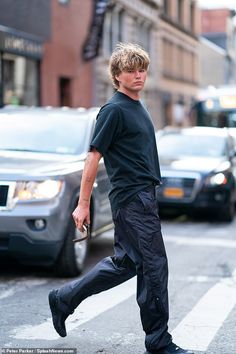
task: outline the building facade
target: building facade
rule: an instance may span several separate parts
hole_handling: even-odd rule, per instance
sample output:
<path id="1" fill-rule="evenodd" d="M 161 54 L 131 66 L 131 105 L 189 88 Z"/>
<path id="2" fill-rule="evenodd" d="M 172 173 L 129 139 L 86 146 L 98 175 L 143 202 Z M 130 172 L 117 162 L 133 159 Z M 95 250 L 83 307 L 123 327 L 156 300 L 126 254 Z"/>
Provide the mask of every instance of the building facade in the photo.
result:
<path id="1" fill-rule="evenodd" d="M 148 0 L 112 0 L 105 17 L 103 43 L 99 58 L 97 58 L 95 67 L 94 104 L 100 106 L 111 96 L 114 91 L 109 79 L 107 70 L 109 57 L 117 42 L 131 42 L 138 43 L 149 52 L 151 60 L 148 78 L 142 99 L 151 113 L 156 129 L 169 124 L 184 124 L 189 108 L 197 93 L 199 77 L 199 58 L 198 54 L 199 14 L 196 1 L 188 0 L 177 1 L 169 0 L 152 1 Z"/>
<path id="2" fill-rule="evenodd" d="M 222 48 L 226 51 L 225 64 L 225 84 L 236 84 L 236 14 L 235 10 L 231 10 L 227 8 L 220 8 L 218 9 L 205 9 L 201 11 L 201 34 L 210 41 Z"/>
<path id="3" fill-rule="evenodd" d="M 226 84 L 227 78 L 227 64 L 226 60 L 227 56 L 226 50 L 218 46 L 212 42 L 203 37 L 200 37 L 199 55 L 200 61 L 199 88 L 205 88 L 211 86 L 217 87 Z"/>
<path id="4" fill-rule="evenodd" d="M 187 0 L 163 0 L 163 5 L 158 28 L 158 48 L 159 60 L 158 64 L 159 78 L 159 108 L 162 118 L 162 125 L 174 125 L 181 126 L 189 124 L 188 113 L 197 94 L 199 82 L 199 41 L 198 37 L 199 33 L 199 10 L 197 5 L 197 1 Z"/>
<path id="5" fill-rule="evenodd" d="M 44 45 L 44 55 L 41 67 L 41 105 L 79 107 L 88 107 L 92 105 L 93 61 L 85 61 L 82 57 L 82 50 L 83 44 L 88 34 L 93 11 L 93 0 L 82 1 L 72 0 L 51 0 L 51 35 L 48 41 Z"/>
<path id="6" fill-rule="evenodd" d="M 161 0 L 111 0 L 106 12 L 103 30 L 103 40 L 99 56 L 95 61 L 94 67 L 95 79 L 93 90 L 93 104 L 97 106 L 104 104 L 113 93 L 114 89 L 109 78 L 108 71 L 108 65 L 110 56 L 115 46 L 119 42 L 129 42 L 136 43 L 140 45 L 149 52 L 151 60 L 150 70 L 142 97 L 142 99 L 150 111 L 155 123 L 157 123 L 159 116 L 156 101 L 158 94 L 158 89 L 159 73 L 157 69 L 159 60 L 158 57 L 158 43 L 157 30 L 159 18 L 159 13 L 161 6 Z"/>
<path id="7" fill-rule="evenodd" d="M 187 113 L 197 93 L 199 81 L 199 12 L 196 0 L 88 0 L 84 1 L 72 0 L 23 0 L 19 3 L 12 0 L 1 0 L 0 5 L 0 25 L 9 26 L 10 30 L 25 31 L 28 42 L 24 44 L 19 41 L 9 39 L 3 43 L 0 27 L 1 83 L 3 100 L 5 104 L 19 100 L 21 104 L 80 107 L 101 106 L 110 98 L 114 91 L 108 72 L 108 65 L 110 56 L 117 42 L 127 42 L 138 43 L 149 52 L 151 61 L 149 72 L 142 99 L 150 112 L 157 129 L 167 125 L 183 125 L 187 123 Z M 16 50 L 21 50 L 19 59 L 12 70 L 12 56 L 17 55 Z M 27 58 L 27 64 L 23 63 L 22 56 Z M 17 11 L 22 14 L 22 18 L 16 15 Z M 103 36 L 99 28 L 101 24 L 103 29 Z M 13 5 L 20 4 L 20 5 L 13 10 Z M 10 44 L 15 48 L 5 47 Z M 25 94 L 21 92 L 23 85 Z M 9 63 L 2 62 L 9 60 Z M 105 16 L 100 15 L 104 12 Z"/>
<path id="8" fill-rule="evenodd" d="M 50 3 L 46 0 L 36 1 L 38 0 L 23 0 L 19 1 L 9 0 L 1 0 L 0 5 L 0 106 L 8 104 L 13 104 L 36 105 L 40 104 L 40 66 L 43 56 L 43 43 L 50 35 Z"/>

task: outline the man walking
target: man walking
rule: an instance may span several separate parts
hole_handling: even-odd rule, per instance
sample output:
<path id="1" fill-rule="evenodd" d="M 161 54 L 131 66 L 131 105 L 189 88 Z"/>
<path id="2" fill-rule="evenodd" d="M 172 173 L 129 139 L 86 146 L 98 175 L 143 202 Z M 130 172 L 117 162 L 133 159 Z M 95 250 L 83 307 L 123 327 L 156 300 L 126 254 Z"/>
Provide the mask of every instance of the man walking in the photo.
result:
<path id="1" fill-rule="evenodd" d="M 143 329 L 146 335 L 145 339 L 146 353 L 161 354 L 182 354 L 190 352 L 175 345 L 168 331 L 168 320 L 169 316 L 167 282 L 168 284 L 168 267 L 166 254 L 161 232 L 161 228 L 156 197 L 156 186 L 160 184 L 160 173 L 154 129 L 149 113 L 140 101 L 140 94 L 144 86 L 150 61 L 147 53 L 138 45 L 121 43 L 117 45 L 110 59 L 110 76 L 117 90 L 113 97 L 102 107 L 98 115 L 94 133 L 84 169 L 82 178 L 79 202 L 73 213 L 73 217 L 78 229 L 83 230 L 83 224 L 90 224 L 90 198 L 100 158 L 103 156 L 111 186 L 109 196 L 115 229 L 114 234 L 114 256 L 105 258 L 101 261 L 81 279 L 73 281 L 56 290 L 52 290 L 49 295 L 49 302 L 55 329 L 62 338 L 66 336 L 65 322 L 67 318 L 85 298 L 113 287 L 137 275 L 137 297 Z"/>

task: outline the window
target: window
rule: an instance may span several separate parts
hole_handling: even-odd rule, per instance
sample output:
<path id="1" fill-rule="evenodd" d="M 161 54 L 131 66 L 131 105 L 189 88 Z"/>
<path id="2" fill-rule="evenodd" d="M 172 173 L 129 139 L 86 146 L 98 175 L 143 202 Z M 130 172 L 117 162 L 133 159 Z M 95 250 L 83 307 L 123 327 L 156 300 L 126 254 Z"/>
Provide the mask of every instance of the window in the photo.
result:
<path id="1" fill-rule="evenodd" d="M 124 18 L 124 12 L 122 9 L 118 14 L 118 41 L 121 42 L 123 41 L 123 34 Z"/>
<path id="2" fill-rule="evenodd" d="M 174 77 L 172 76 L 175 75 L 174 61 L 173 58 L 174 50 L 174 46 L 172 42 L 168 39 L 164 39 L 163 44 L 163 66 L 164 74 L 170 77 Z"/>
<path id="3" fill-rule="evenodd" d="M 124 11 L 122 10 L 118 11 L 114 10 L 112 16 L 112 24 L 111 22 L 112 30 L 112 46 L 111 50 L 113 50 L 117 43 L 123 40 L 123 19 Z"/>
<path id="4" fill-rule="evenodd" d="M 105 15 L 103 30 L 103 52 L 105 56 L 109 56 L 111 52 L 110 47 L 111 49 L 111 11 L 107 11 L 107 12 Z"/>
<path id="5" fill-rule="evenodd" d="M 178 0 L 178 19 L 177 17 L 178 23 L 183 25 L 183 11 L 184 11 L 183 7 L 184 3 L 183 0 Z"/>
<path id="6" fill-rule="evenodd" d="M 151 26 L 148 22 L 142 21 L 138 21 L 138 19 L 135 21 L 137 25 L 136 38 L 136 42 L 141 46 L 147 51 L 149 52 L 150 50 L 150 44 L 151 30 Z"/>
<path id="7" fill-rule="evenodd" d="M 195 32 L 195 13 L 196 9 L 195 11 L 195 6 L 194 2 L 191 2 L 190 9 L 190 28 L 192 32 Z"/>
<path id="8" fill-rule="evenodd" d="M 23 105 L 39 105 L 39 93 L 38 62 L 34 60 L 20 56 L 4 53 L 2 62 L 3 68 L 2 72 L 3 76 L 3 98 L 4 104 Z"/>
<path id="9" fill-rule="evenodd" d="M 105 56 L 109 56 L 115 47 L 118 42 L 122 42 L 124 40 L 123 36 L 124 26 L 124 10 L 120 10 L 118 11 L 114 8 L 112 9 L 106 13 L 104 22 L 103 33 L 103 49 Z"/>
<path id="10" fill-rule="evenodd" d="M 195 56 L 195 54 L 193 53 L 191 53 L 191 80 L 194 84 L 196 80 L 195 70 L 196 72 L 195 67 L 195 59 L 196 61 Z"/>
<path id="11" fill-rule="evenodd" d="M 115 7 L 105 13 L 105 18 L 103 28 L 103 52 L 105 56 L 109 56 L 112 52 L 118 42 L 123 42 L 124 40 L 124 35 L 123 37 L 124 29 L 124 10 L 120 9 L 121 10 L 117 10 Z"/>
<path id="12" fill-rule="evenodd" d="M 182 47 L 180 46 L 179 45 L 177 50 L 178 52 L 178 57 L 177 55 L 178 61 L 178 78 L 182 80 L 183 79 L 183 75 L 184 61 L 184 51 Z"/>
<path id="13" fill-rule="evenodd" d="M 170 15 L 169 14 L 169 0 L 163 0 L 163 11 L 166 16 Z"/>

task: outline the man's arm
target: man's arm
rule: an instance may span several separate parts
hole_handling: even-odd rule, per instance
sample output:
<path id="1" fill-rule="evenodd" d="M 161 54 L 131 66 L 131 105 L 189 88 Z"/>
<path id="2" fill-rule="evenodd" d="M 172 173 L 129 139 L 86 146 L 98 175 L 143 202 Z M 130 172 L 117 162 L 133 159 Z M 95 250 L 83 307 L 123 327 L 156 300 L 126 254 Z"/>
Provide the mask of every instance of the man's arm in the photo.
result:
<path id="1" fill-rule="evenodd" d="M 83 224 L 90 224 L 90 201 L 93 185 L 96 177 L 98 166 L 99 161 L 102 156 L 96 149 L 89 152 L 86 159 L 81 182 L 80 195 L 78 205 L 72 214 L 77 228 L 82 232 L 83 230 Z"/>

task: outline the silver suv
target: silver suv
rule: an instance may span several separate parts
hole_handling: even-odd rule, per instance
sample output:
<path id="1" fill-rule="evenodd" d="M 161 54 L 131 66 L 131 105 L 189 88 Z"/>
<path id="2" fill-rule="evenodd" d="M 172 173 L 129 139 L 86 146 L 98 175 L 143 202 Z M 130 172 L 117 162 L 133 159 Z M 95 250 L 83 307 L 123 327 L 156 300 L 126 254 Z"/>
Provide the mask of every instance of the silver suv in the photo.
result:
<path id="1" fill-rule="evenodd" d="M 0 110 L 0 256 L 12 257 L 17 259 L 24 264 L 48 266 L 54 265 L 57 273 L 62 276 L 74 276 L 82 272 L 88 249 L 88 240 L 72 243 L 79 236 L 71 215 L 75 207 L 79 196 L 82 171 L 94 127 L 98 109 L 94 108 L 90 109 L 22 108 L 5 108 Z M 91 238 L 112 227 L 112 220 L 108 197 L 109 183 L 103 161 L 101 160 L 93 190 L 91 202 Z"/>

